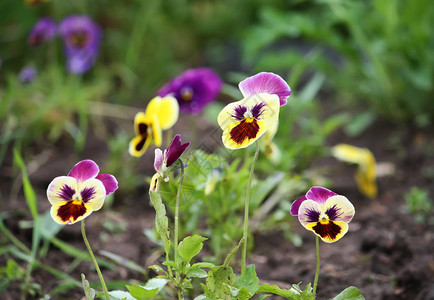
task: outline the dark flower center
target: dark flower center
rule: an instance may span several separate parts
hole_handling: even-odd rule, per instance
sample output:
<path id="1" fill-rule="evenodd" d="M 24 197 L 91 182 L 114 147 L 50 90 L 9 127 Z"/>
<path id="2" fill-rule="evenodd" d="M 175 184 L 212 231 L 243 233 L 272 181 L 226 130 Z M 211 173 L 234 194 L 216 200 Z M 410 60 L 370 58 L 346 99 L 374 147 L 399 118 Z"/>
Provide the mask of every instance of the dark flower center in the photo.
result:
<path id="1" fill-rule="evenodd" d="M 243 120 L 229 132 L 232 140 L 239 144 L 239 145 L 243 143 L 245 139 L 252 139 L 256 137 L 259 130 L 259 126 L 257 122 L 254 118 L 249 117 L 244 120 Z"/>
<path id="2" fill-rule="evenodd" d="M 59 217 L 63 222 L 68 222 L 72 217 L 72 221 L 73 221 L 77 220 L 80 216 L 82 216 L 86 213 L 86 209 L 84 205 L 83 201 L 77 200 L 73 200 L 75 201 L 69 201 L 63 205 L 59 207 L 57 214 Z"/>
<path id="3" fill-rule="evenodd" d="M 330 221 L 326 222 L 322 220 L 323 221 L 318 222 L 312 229 L 319 235 L 323 238 L 327 238 L 332 241 L 336 239 L 336 237 L 341 231 L 341 227 L 336 224 L 332 221 Z"/>
<path id="4" fill-rule="evenodd" d="M 91 37 L 89 33 L 85 31 L 76 31 L 69 35 L 67 41 L 68 45 L 72 46 L 72 47 L 80 49 L 81 48 L 85 47 L 89 42 Z"/>
<path id="5" fill-rule="evenodd" d="M 181 98 L 183 101 L 190 102 L 192 100 L 194 93 L 192 88 L 190 87 L 183 87 L 180 92 L 181 96 Z"/>

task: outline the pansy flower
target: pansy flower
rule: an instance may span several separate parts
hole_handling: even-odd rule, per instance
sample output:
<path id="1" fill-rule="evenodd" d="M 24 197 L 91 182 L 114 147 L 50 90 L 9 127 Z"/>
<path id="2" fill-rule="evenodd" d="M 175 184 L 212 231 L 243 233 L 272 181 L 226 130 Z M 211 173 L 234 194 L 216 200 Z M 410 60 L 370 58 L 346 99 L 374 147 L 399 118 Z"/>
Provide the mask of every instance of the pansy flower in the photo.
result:
<path id="1" fill-rule="evenodd" d="M 277 122 L 264 134 L 262 150 L 267 158 L 274 164 L 278 164 L 280 162 L 281 158 L 281 154 L 280 150 L 277 145 L 273 142 L 273 139 L 277 132 L 279 123 Z"/>
<path id="2" fill-rule="evenodd" d="M 176 98 L 179 104 L 180 110 L 185 113 L 197 114 L 201 112 L 202 110 L 208 103 L 213 101 L 220 92 L 222 85 L 222 81 L 218 75 L 212 70 L 208 68 L 198 68 L 196 69 L 190 69 L 181 74 L 166 84 L 158 91 L 158 95 L 162 97 L 170 95 Z"/>
<path id="3" fill-rule="evenodd" d="M 182 145 L 181 137 L 178 133 L 173 139 L 171 143 L 167 149 L 163 153 L 161 149 L 155 149 L 154 169 L 158 173 L 163 177 L 166 170 L 172 165 L 176 162 L 189 146 L 191 142 L 187 142 Z"/>
<path id="4" fill-rule="evenodd" d="M 259 138 L 268 130 L 272 128 L 278 121 L 280 106 L 286 104 L 287 99 L 291 91 L 288 85 L 282 78 L 275 74 L 263 72 L 244 80 L 238 85 L 244 97 L 242 100 L 228 104 L 218 115 L 218 122 L 223 131 L 222 140 L 226 148 L 233 149 L 244 148 L 255 142 Z"/>
<path id="5" fill-rule="evenodd" d="M 178 133 L 173 139 L 171 143 L 167 149 L 163 152 L 160 148 L 155 149 L 154 168 L 156 174 L 152 177 L 151 181 L 151 185 L 150 189 L 157 192 L 160 181 L 165 175 L 166 171 L 177 161 L 189 146 L 190 142 L 182 144 L 181 138 Z M 169 176 L 166 176 L 165 181 L 169 180 Z"/>
<path id="6" fill-rule="evenodd" d="M 57 33 L 57 25 L 55 21 L 51 18 L 49 17 L 44 17 L 39 19 L 32 29 L 28 37 L 28 44 L 32 46 L 39 46 L 55 37 Z"/>
<path id="7" fill-rule="evenodd" d="M 105 196 L 113 192 L 119 187 L 116 179 L 113 175 L 100 173 L 98 165 L 93 160 L 83 160 L 76 164 L 71 170 L 67 176 L 60 176 L 55 178 L 49 185 L 47 189 L 47 195 L 48 199 L 52 205 L 50 213 L 53 219 L 60 224 L 72 224 L 85 218 L 93 212 L 98 210 L 104 205 Z"/>
<path id="8" fill-rule="evenodd" d="M 99 52 L 100 43 L 102 35 L 102 31 L 99 25 L 94 22 L 90 17 L 83 15 L 71 15 L 62 20 L 59 30 L 64 42 L 65 48 L 65 52 L 67 59 L 67 70 L 72 73 L 79 74 L 86 72 L 93 66 Z"/>
<path id="9" fill-rule="evenodd" d="M 352 219 L 355 213 L 355 208 L 347 198 L 322 187 L 312 187 L 306 194 L 293 202 L 290 212 L 292 215 L 297 216 L 301 224 L 308 230 L 313 232 L 325 242 L 330 243 L 336 242 L 346 234 L 348 230 L 348 224 Z"/>
<path id="10" fill-rule="evenodd" d="M 376 182 L 376 161 L 374 156 L 370 150 L 366 148 L 361 148 L 346 144 L 338 144 L 332 148 L 332 155 L 336 158 L 342 161 L 355 164 L 358 166 L 355 176 L 356 181 L 360 191 L 365 195 L 370 198 L 374 198 L 377 194 L 378 190 Z"/>
<path id="11" fill-rule="evenodd" d="M 150 101 L 146 109 L 145 113 L 141 112 L 137 113 L 134 120 L 134 128 L 136 135 L 130 142 L 129 147 L 129 154 L 138 158 L 144 154 L 153 140 L 157 147 L 161 146 L 162 140 L 162 130 L 166 130 L 172 127 L 178 119 L 179 115 L 179 108 L 178 103 L 175 98 L 169 96 L 162 98 L 157 96 Z"/>

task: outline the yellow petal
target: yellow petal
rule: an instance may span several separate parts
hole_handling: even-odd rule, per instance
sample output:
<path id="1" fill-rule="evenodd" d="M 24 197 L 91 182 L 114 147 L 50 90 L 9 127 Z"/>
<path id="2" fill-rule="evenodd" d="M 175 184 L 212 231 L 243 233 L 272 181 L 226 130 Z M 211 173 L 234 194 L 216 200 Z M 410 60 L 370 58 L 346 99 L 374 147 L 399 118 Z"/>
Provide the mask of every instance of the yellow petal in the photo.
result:
<path id="1" fill-rule="evenodd" d="M 138 136 L 143 134 L 148 130 L 147 128 L 151 125 L 152 121 L 152 118 L 148 117 L 145 113 L 141 112 L 140 112 L 136 114 L 134 121 L 134 126 L 135 134 Z"/>
<path id="2" fill-rule="evenodd" d="M 159 123 L 162 130 L 166 130 L 170 128 L 177 122 L 179 115 L 179 105 L 175 97 L 170 96 L 166 96 L 163 98 L 157 96 L 150 101 L 147 107 L 145 115 L 151 118 L 155 115 L 158 117 Z"/>
<path id="3" fill-rule="evenodd" d="M 93 211 L 97 211 L 103 206 L 106 194 L 106 190 L 101 180 L 93 178 L 95 179 L 89 179 L 83 182 L 78 183 L 78 190 L 82 201 L 85 203 L 86 207 L 88 207 Z"/>
<path id="4" fill-rule="evenodd" d="M 331 220 L 335 222 L 338 221 L 348 222 L 347 223 L 351 221 L 355 213 L 355 209 L 353 205 L 345 196 L 340 195 L 336 195 L 327 199 L 322 208 L 323 213 L 329 212 L 329 217 L 331 217 L 330 214 L 336 216 Z"/>
<path id="5" fill-rule="evenodd" d="M 60 176 L 53 179 L 53 180 L 49 185 L 47 189 L 47 197 L 50 203 L 53 204 L 60 202 L 68 201 L 73 199 L 77 191 L 77 182 L 75 178 L 70 176 Z"/>
<path id="6" fill-rule="evenodd" d="M 264 94 L 257 94 L 229 104 L 218 114 L 218 125 L 223 129 L 222 141 L 225 146 L 230 149 L 235 149 L 244 148 L 252 144 L 259 138 L 269 129 L 277 123 L 280 109 L 279 97 L 276 95 Z M 263 105 L 259 116 L 255 118 L 255 122 L 251 122 L 252 116 L 252 109 L 258 105 Z M 234 127 L 236 132 L 240 129 L 245 130 L 247 138 L 243 139 L 234 137 Z M 251 127 L 247 126 L 242 122 L 245 120 L 250 120 L 246 123 L 252 123 L 259 128 L 250 131 Z M 240 107 L 247 112 L 244 115 L 239 113 Z"/>
<path id="7" fill-rule="evenodd" d="M 376 185 L 375 177 L 373 178 L 369 176 L 367 176 L 367 173 L 362 172 L 358 171 L 355 176 L 358 187 L 361 192 L 368 197 L 372 199 L 376 197 L 378 193 L 377 183 Z"/>
<path id="8" fill-rule="evenodd" d="M 87 205 L 78 200 L 74 201 L 64 201 L 55 203 L 51 208 L 50 214 L 54 221 L 60 224 L 72 224 L 77 222 L 85 218 L 92 213 L 92 209 Z"/>
<path id="9" fill-rule="evenodd" d="M 311 231 L 321 238 L 321 240 L 327 243 L 332 243 L 337 241 L 343 237 L 348 231 L 348 223 L 341 221 L 332 221 L 325 225 L 317 222 L 308 223 L 305 227 L 306 229 Z"/>
<path id="10" fill-rule="evenodd" d="M 135 157 L 139 157 L 143 155 L 146 151 L 151 143 L 152 138 L 151 134 L 146 136 L 137 136 L 130 141 L 129 146 L 129 154 Z"/>
<path id="11" fill-rule="evenodd" d="M 155 145 L 158 147 L 160 147 L 162 143 L 162 129 L 161 129 L 159 121 L 158 116 L 154 115 L 153 117 L 152 128 L 152 133 L 154 140 Z"/>

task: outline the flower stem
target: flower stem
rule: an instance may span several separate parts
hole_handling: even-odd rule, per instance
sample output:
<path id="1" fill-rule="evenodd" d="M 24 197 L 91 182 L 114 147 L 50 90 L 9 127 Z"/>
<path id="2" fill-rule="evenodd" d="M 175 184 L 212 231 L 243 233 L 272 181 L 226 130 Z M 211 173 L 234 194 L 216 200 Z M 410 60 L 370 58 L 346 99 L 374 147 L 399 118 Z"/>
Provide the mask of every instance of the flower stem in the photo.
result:
<path id="1" fill-rule="evenodd" d="M 103 288 L 106 299 L 106 300 L 110 300 L 110 298 L 108 292 L 107 287 L 104 280 L 100 269 L 92 250 L 86 236 L 84 220 L 82 220 L 81 223 L 81 230 L 84 242 L 90 255 L 95 267 L 99 277 L 101 284 Z"/>
<path id="2" fill-rule="evenodd" d="M 174 257 L 175 263 L 177 266 L 179 261 L 178 252 L 178 246 L 179 224 L 179 212 L 180 198 L 182 190 L 182 186 L 184 177 L 184 165 L 181 159 L 179 159 L 179 161 L 181 165 L 181 169 L 180 180 L 177 192 L 176 199 L 175 211 L 174 222 Z M 178 289 L 178 298 L 183 300 L 182 291 Z M 178 282 L 179 278 L 179 273 L 177 270 L 176 275 L 176 279 Z"/>
<path id="3" fill-rule="evenodd" d="M 256 141 L 256 149 L 252 163 L 249 176 L 247 189 L 245 201 L 244 224 L 244 228 L 243 239 L 244 240 L 242 252 L 241 270 L 241 274 L 243 274 L 245 270 L 246 266 L 247 248 L 248 242 L 247 244 L 248 230 L 249 208 L 249 202 L 251 186 L 255 165 L 258 157 L 260 146 L 259 148 L 259 143 L 260 142 Z"/>
<path id="4" fill-rule="evenodd" d="M 319 247 L 319 238 L 318 236 L 314 236 L 316 237 L 316 262 L 317 262 L 316 266 L 316 270 L 313 287 L 313 293 L 315 299 L 317 287 L 319 274 L 320 268 L 320 264 Z"/>

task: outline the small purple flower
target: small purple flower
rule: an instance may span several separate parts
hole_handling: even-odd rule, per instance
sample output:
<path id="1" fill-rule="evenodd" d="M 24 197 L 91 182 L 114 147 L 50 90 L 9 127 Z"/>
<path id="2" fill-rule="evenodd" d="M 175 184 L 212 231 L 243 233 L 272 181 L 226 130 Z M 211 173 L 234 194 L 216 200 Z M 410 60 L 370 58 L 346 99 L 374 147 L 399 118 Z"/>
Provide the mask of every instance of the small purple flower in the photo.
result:
<path id="1" fill-rule="evenodd" d="M 189 146 L 190 142 L 182 144 L 181 138 L 179 134 L 177 134 L 172 141 L 168 148 L 162 152 L 160 148 L 155 149 L 155 153 L 154 168 L 157 173 L 162 177 L 165 171 L 172 165 L 176 162 Z"/>
<path id="2" fill-rule="evenodd" d="M 32 46 L 38 46 L 52 39 L 56 36 L 57 32 L 57 25 L 55 21 L 51 18 L 49 17 L 44 17 L 39 19 L 32 29 L 28 37 L 28 44 Z"/>
<path id="3" fill-rule="evenodd" d="M 60 176 L 55 178 L 49 185 L 47 189 L 47 195 L 48 199 L 52 205 L 50 213 L 53 219 L 60 224 L 72 224 L 85 218 L 93 212 L 98 210 L 103 206 L 106 195 L 113 193 L 118 187 L 118 183 L 115 177 L 109 174 L 99 173 L 99 167 L 93 160 L 83 160 L 76 164 L 71 170 L 67 176 Z"/>
<path id="4" fill-rule="evenodd" d="M 36 69 L 32 66 L 26 66 L 20 71 L 19 76 L 21 83 L 29 83 L 33 81 L 37 75 L 37 73 Z"/>
<path id="5" fill-rule="evenodd" d="M 214 100 L 220 91 L 222 86 L 222 81 L 218 75 L 212 70 L 208 68 L 198 68 L 196 69 L 189 69 L 172 80 L 165 85 L 158 91 L 158 95 L 162 97 L 170 94 L 178 100 L 180 110 L 185 113 L 197 114 L 201 112 L 205 105 Z"/>
<path id="6" fill-rule="evenodd" d="M 64 42 L 65 48 L 65 52 L 67 59 L 67 70 L 72 73 L 79 74 L 86 72 L 93 66 L 98 54 L 102 35 L 102 31 L 99 25 L 94 22 L 90 17 L 83 15 L 71 15 L 62 20 L 59 30 Z"/>

